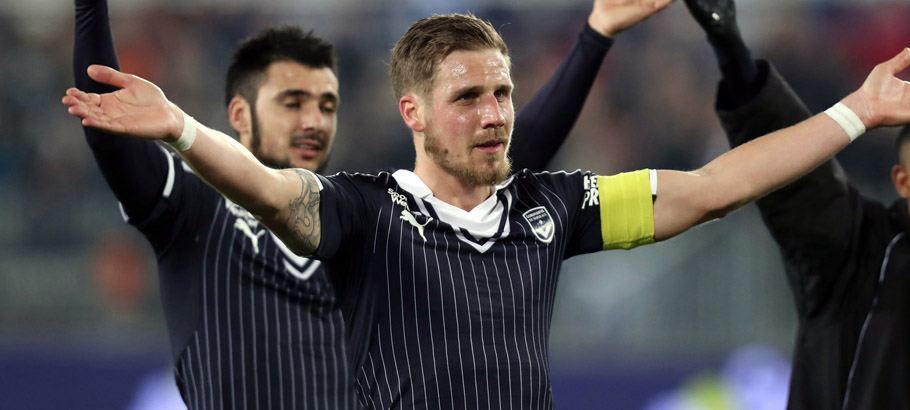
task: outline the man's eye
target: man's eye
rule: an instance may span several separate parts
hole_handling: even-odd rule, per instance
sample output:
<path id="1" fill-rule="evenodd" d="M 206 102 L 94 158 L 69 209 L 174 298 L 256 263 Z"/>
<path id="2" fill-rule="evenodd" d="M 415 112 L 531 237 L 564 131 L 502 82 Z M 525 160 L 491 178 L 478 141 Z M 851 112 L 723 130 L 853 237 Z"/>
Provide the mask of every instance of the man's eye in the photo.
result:
<path id="1" fill-rule="evenodd" d="M 286 108 L 291 109 L 296 109 L 300 108 L 301 104 L 297 102 L 292 102 L 290 103 L 286 103 L 285 106 Z"/>

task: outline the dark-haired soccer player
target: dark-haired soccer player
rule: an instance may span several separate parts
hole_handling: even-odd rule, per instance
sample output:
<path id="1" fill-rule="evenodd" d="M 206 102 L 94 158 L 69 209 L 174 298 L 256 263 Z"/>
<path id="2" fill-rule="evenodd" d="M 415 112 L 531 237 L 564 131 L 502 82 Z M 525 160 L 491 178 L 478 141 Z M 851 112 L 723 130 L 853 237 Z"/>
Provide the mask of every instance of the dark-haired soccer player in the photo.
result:
<path id="1" fill-rule="evenodd" d="M 794 353 L 788 408 L 796 410 L 839 409 L 897 409 L 910 407 L 910 279 L 910 216 L 910 125 L 900 131 L 896 149 L 898 164 L 893 167 L 892 180 L 900 198 L 888 206 L 863 196 L 850 184 L 837 161 L 832 159 L 792 184 L 757 201 L 763 219 L 781 248 L 789 283 L 794 293 L 799 323 Z M 718 58 L 722 76 L 717 95 L 717 111 L 732 146 L 738 146 L 771 131 L 794 125 L 812 115 L 770 63 L 753 61 L 739 33 L 735 19 L 735 8 L 732 0 L 686 0 L 689 9 L 705 30 Z"/>
<path id="2" fill-rule="evenodd" d="M 88 68 L 91 78 L 123 89 L 101 96 L 70 89 L 62 100 L 84 125 L 143 139 L 169 141 L 206 181 L 258 217 L 296 253 L 324 260 L 340 294 L 356 361 L 363 359 L 355 377 L 361 402 L 371 408 L 552 408 L 547 349 L 553 298 L 562 260 L 573 255 L 615 248 L 628 248 L 670 238 L 693 226 L 721 216 L 784 185 L 821 164 L 867 128 L 910 122 L 910 86 L 893 75 L 910 65 L 910 48 L 874 69 L 860 89 L 837 103 L 831 111 L 738 147 L 694 172 L 644 170 L 607 177 L 584 173 L 534 173 L 523 169 L 509 176 L 508 150 L 514 118 L 511 96 L 512 87 L 507 47 L 491 25 L 470 15 L 438 15 L 416 22 L 395 46 L 391 59 L 391 74 L 401 116 L 411 130 L 417 156 L 414 170 L 323 177 L 302 169 L 275 170 L 261 165 L 247 150 L 226 135 L 202 126 L 166 99 L 161 90 L 143 79 L 98 66 Z"/>
<path id="3" fill-rule="evenodd" d="M 320 262 L 293 254 L 252 215 L 205 184 L 180 159 L 163 151 L 152 142 L 113 138 L 86 127 L 85 135 L 105 178 L 120 201 L 127 220 L 146 234 L 158 257 L 162 298 L 176 369 L 177 386 L 190 409 L 237 407 L 270 409 L 289 408 L 337 409 L 354 407 L 351 366 L 345 346 L 344 324 L 332 287 Z M 238 135 L 240 144 L 261 162 L 276 168 L 296 167 L 318 172 L 324 168 L 335 135 L 339 88 L 332 46 L 318 37 L 294 28 L 267 29 L 239 45 L 227 74 L 226 99 L 230 122 Z M 579 113 L 601 63 L 617 32 L 658 11 L 618 5 L 629 1 L 596 0 L 585 30 L 557 73 L 528 106 L 517 125 L 521 138 L 540 149 L 517 152 L 516 160 L 531 168 L 542 168 L 567 135 Z M 74 71 L 78 88 L 99 92 L 114 90 L 89 79 L 85 70 L 91 63 L 117 67 L 105 0 L 76 0 L 76 25 Z"/>

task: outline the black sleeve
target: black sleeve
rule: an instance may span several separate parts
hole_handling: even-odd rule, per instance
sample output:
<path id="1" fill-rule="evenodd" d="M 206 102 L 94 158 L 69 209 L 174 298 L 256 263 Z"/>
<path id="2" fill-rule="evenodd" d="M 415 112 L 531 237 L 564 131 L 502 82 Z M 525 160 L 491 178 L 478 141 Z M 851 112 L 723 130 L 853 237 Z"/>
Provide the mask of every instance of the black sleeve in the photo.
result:
<path id="1" fill-rule="evenodd" d="M 83 127 L 87 142 L 105 179 L 120 202 L 131 223 L 145 220 L 152 212 L 164 189 L 168 175 L 168 162 L 165 152 L 152 142 L 111 136 L 97 130 Z M 87 77 L 86 68 L 92 64 L 100 64 L 119 69 L 119 65 L 114 47 L 109 24 L 107 0 L 75 0 L 75 27 L 73 65 L 76 87 L 86 92 L 101 93 L 115 91 L 115 87 L 98 83 Z"/>
<path id="2" fill-rule="evenodd" d="M 518 142 L 512 145 L 513 169 L 518 170 L 526 168 L 532 170 L 541 170 L 548 164 L 568 135 L 579 115 L 607 52 L 613 43 L 612 39 L 605 37 L 594 30 L 586 23 L 576 43 L 553 76 L 535 95 L 531 101 L 523 108 L 517 117 L 514 128 L 514 141 Z"/>
<path id="3" fill-rule="evenodd" d="M 313 256 L 317 259 L 328 260 L 336 256 L 346 244 L 357 242 L 351 239 L 364 234 L 364 230 L 371 226 L 367 218 L 372 215 L 372 210 L 368 205 L 358 184 L 358 179 L 368 179 L 372 177 L 362 175 L 355 177 L 346 173 L 339 173 L 329 177 L 313 174 L 320 183 L 320 211 L 321 232 L 320 243 Z"/>
<path id="4" fill-rule="evenodd" d="M 856 190 L 851 188 L 842 169 L 833 158 L 793 183 L 756 201 L 762 217 L 779 246 L 788 265 L 798 266 L 802 276 L 814 276 L 840 271 L 851 246 L 855 232 L 862 228 L 863 201 Z M 723 99 L 724 92 L 718 92 L 717 110 L 731 146 L 735 147 L 766 134 L 793 125 L 810 117 L 811 113 L 782 77 L 766 62 L 760 61 L 760 76 L 764 82 L 762 90 L 757 97 L 742 107 L 732 108 L 730 102 Z"/>

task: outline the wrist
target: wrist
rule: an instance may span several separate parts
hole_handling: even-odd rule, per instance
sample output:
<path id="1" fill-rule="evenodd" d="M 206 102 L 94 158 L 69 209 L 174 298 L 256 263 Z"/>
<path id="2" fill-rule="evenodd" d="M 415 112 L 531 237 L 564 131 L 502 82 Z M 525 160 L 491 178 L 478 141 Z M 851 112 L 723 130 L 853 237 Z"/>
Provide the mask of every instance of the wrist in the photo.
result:
<path id="1" fill-rule="evenodd" d="M 866 98 L 861 95 L 859 91 L 852 93 L 840 101 L 845 106 L 855 113 L 867 130 L 875 128 L 877 125 L 869 109 L 869 105 Z"/>
<path id="2" fill-rule="evenodd" d="M 171 124 L 168 128 L 163 139 L 163 141 L 170 144 L 178 140 L 181 136 L 186 125 L 184 113 L 179 107 L 172 103 L 168 102 L 171 120 Z"/>
<path id="3" fill-rule="evenodd" d="M 179 152 L 188 151 L 195 141 L 197 130 L 197 123 L 193 118 L 178 108 L 177 113 L 179 120 L 177 121 L 180 125 L 180 133 L 177 137 L 172 139 L 166 138 L 165 142 L 170 145 Z"/>
<path id="4" fill-rule="evenodd" d="M 587 21 L 588 25 L 596 32 L 601 35 L 607 38 L 613 39 L 623 30 L 608 22 L 604 23 L 603 18 L 598 18 L 593 12 L 589 17 Z"/>
<path id="5" fill-rule="evenodd" d="M 823 112 L 838 124 L 848 136 L 851 143 L 853 141 L 865 132 L 867 128 L 864 123 L 853 109 L 849 107 L 842 101 Z"/>

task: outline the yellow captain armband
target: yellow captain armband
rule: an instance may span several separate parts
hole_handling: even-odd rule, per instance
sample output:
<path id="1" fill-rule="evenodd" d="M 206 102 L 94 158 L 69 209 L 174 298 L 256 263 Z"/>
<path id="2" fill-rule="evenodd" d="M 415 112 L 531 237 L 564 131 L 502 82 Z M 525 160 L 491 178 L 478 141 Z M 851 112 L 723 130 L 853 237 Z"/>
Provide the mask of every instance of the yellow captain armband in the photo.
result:
<path id="1" fill-rule="evenodd" d="M 643 245 L 654 243 L 654 226 L 651 173 L 646 169 L 609 176 L 597 176 L 597 183 L 599 200 L 603 249 L 630 249 Z"/>

